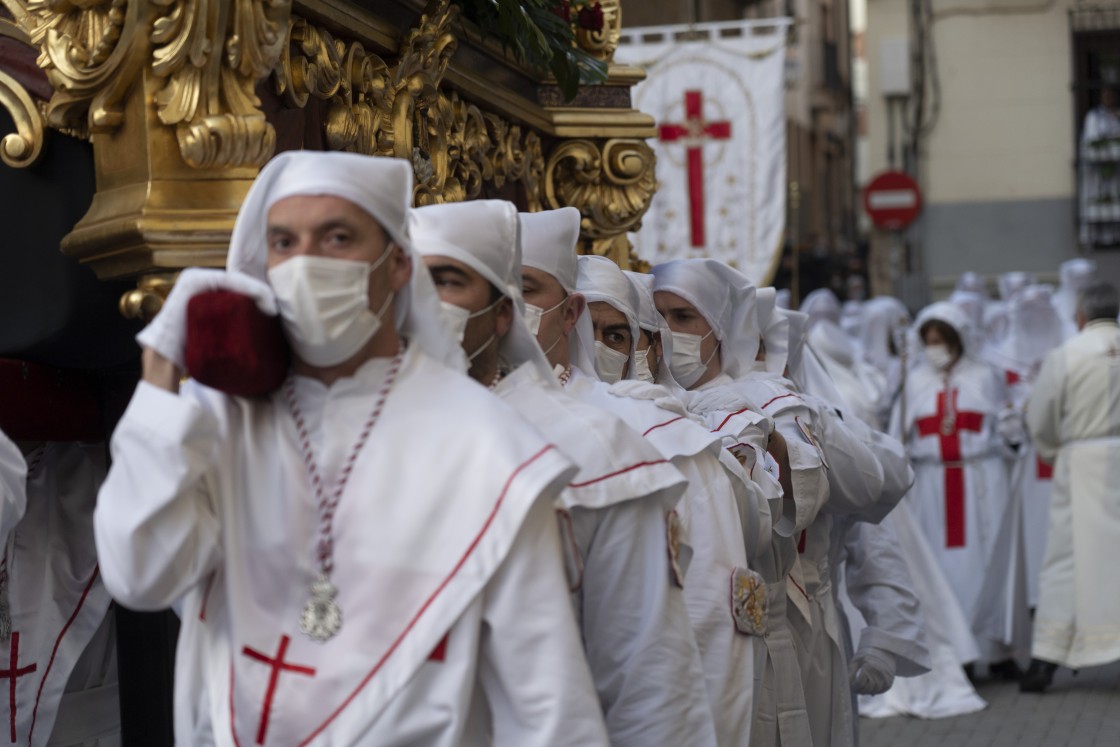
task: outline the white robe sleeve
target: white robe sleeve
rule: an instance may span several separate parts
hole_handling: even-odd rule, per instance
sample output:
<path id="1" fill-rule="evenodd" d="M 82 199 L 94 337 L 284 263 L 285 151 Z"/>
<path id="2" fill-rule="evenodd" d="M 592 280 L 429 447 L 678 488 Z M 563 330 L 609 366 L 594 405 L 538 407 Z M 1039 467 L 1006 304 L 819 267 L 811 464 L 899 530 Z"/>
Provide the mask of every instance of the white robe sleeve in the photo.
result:
<path id="1" fill-rule="evenodd" d="M 485 588 L 484 614 L 486 628 L 480 660 L 480 680 L 493 714 L 493 747 L 510 747 L 608 745 L 608 740 L 570 605 L 555 517 L 548 500 L 540 500 L 527 516 L 508 557 Z"/>
<path id="2" fill-rule="evenodd" d="M 883 498 L 884 471 L 878 460 L 866 444 L 829 409 L 823 405 L 820 409 L 821 447 L 828 461 L 828 474 L 830 498 L 823 510 L 833 514 L 859 514 L 872 511 Z M 878 515 L 879 519 L 889 511 L 889 507 Z"/>
<path id="3" fill-rule="evenodd" d="M 830 499 L 828 472 L 824 465 L 817 447 L 806 442 L 792 415 L 787 417 L 783 415 L 776 418 L 777 428 L 786 441 L 791 474 L 790 478 L 794 496 L 783 496 L 783 519 L 779 521 L 775 529 L 781 536 L 791 536 L 807 528 Z M 792 516 L 792 531 L 787 535 L 788 519 Z"/>
<path id="4" fill-rule="evenodd" d="M 714 729 L 700 659 L 681 589 L 673 583 L 669 560 L 666 517 L 659 499 L 648 497 L 593 511 L 574 509 L 571 515 L 578 535 L 585 535 L 588 521 L 594 522 L 593 536 L 588 549 L 581 593 L 584 643 L 613 747 L 633 747 L 714 743 Z"/>
<path id="5" fill-rule="evenodd" d="M 26 509 L 26 489 L 27 465 L 19 448 L 0 430 L 0 538 L 6 538 L 23 517 Z"/>
<path id="6" fill-rule="evenodd" d="M 763 556 L 768 552 L 773 530 L 773 523 L 770 504 L 766 495 L 761 486 L 749 477 L 740 463 L 727 449 L 721 449 L 719 459 L 727 475 L 732 495 L 738 508 L 742 526 L 746 556 L 749 561 Z"/>
<path id="7" fill-rule="evenodd" d="M 1048 353 L 1032 389 L 1027 408 L 1027 423 L 1032 440 L 1044 461 L 1053 462 L 1056 458 L 1061 445 L 1061 418 L 1064 370 L 1064 348 L 1059 348 Z"/>
<path id="8" fill-rule="evenodd" d="M 845 533 L 844 540 L 847 558 L 844 570 L 848 596 L 868 624 L 859 634 L 858 649 L 874 648 L 889 653 L 895 658 L 897 675 L 905 678 L 928 672 L 931 665 L 924 635 L 920 605 L 906 561 L 899 549 L 899 538 L 888 520 L 880 525 L 853 521 Z"/>
<path id="9" fill-rule="evenodd" d="M 158 610 L 170 606 L 218 564 L 220 529 L 207 478 L 216 464 L 221 442 L 218 418 L 187 398 L 141 381 L 111 440 L 112 467 L 99 493 L 93 520 L 102 578 L 113 597 L 123 604 L 136 610 Z"/>
<path id="10" fill-rule="evenodd" d="M 914 472 L 905 449 L 899 441 L 884 433 L 874 430 L 859 420 L 851 420 L 844 423 L 846 429 L 866 447 L 878 464 L 882 475 L 878 496 L 872 503 L 853 512 L 857 520 L 878 523 L 892 510 L 909 490 L 914 480 Z"/>

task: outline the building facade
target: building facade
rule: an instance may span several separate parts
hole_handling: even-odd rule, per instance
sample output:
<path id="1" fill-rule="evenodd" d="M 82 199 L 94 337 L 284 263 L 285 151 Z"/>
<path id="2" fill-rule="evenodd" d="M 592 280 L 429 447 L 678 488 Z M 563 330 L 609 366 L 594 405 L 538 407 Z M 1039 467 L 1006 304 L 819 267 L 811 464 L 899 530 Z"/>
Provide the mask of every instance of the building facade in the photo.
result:
<path id="1" fill-rule="evenodd" d="M 1107 143 L 1082 143 L 1087 114 L 1099 103 L 1104 87 L 1120 82 L 1120 7 L 1057 0 L 1029 3 L 962 0 L 853 0 L 856 46 L 865 51 L 866 77 L 859 89 L 865 128 L 857 179 L 861 186 L 877 173 L 893 167 L 914 175 L 923 191 L 924 210 L 915 224 L 900 235 L 870 231 L 874 291 L 902 295 L 912 307 L 948 293 L 961 273 L 970 269 L 993 279 L 1002 271 L 1027 270 L 1052 283 L 1062 260 L 1081 255 L 1093 256 L 1108 277 L 1120 275 L 1120 233 L 1110 225 L 1120 218 L 1120 191 L 1113 188 L 1117 164 Z"/>

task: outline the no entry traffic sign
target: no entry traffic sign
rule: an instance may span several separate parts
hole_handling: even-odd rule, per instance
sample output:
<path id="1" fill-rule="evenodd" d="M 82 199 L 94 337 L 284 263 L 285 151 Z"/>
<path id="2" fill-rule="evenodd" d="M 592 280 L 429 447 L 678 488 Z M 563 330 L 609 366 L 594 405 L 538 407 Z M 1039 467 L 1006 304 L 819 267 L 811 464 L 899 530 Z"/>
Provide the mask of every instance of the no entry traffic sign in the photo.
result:
<path id="1" fill-rule="evenodd" d="M 864 206 L 874 225 L 880 229 L 896 231 L 904 228 L 914 221 L 920 212 L 922 203 L 920 190 L 916 182 L 907 173 L 896 171 L 887 171 L 876 176 L 867 186 L 864 193 Z"/>

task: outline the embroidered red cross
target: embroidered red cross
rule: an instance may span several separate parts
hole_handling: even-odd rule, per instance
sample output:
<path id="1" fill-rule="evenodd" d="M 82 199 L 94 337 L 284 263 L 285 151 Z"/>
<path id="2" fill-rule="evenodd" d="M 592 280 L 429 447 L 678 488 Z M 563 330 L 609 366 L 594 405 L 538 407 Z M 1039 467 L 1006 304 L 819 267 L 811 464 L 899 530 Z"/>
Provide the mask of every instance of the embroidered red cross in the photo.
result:
<path id="1" fill-rule="evenodd" d="M 704 200 L 704 170 L 703 147 L 706 142 L 712 140 L 729 140 L 731 136 L 731 122 L 726 120 L 709 122 L 704 120 L 702 110 L 702 91 L 690 90 L 685 92 L 685 123 L 663 123 L 659 128 L 659 139 L 664 142 L 683 140 L 687 147 L 691 242 L 692 247 L 703 247 L 705 243 Z"/>
<path id="2" fill-rule="evenodd" d="M 951 392 L 952 410 L 955 414 L 954 419 L 947 419 L 947 391 L 939 392 L 937 410 L 935 415 L 919 419 L 916 424 L 921 437 L 939 435 L 941 458 L 944 463 L 946 534 L 946 548 L 961 547 L 965 545 L 965 519 L 964 510 L 965 500 L 964 471 L 961 463 L 960 430 L 979 432 L 983 429 L 984 413 L 957 410 L 958 389 Z"/>
<path id="3" fill-rule="evenodd" d="M 275 692 L 281 671 L 286 671 L 313 677 L 317 671 L 313 668 L 289 663 L 283 660 L 290 642 L 290 637 L 282 634 L 276 657 L 271 659 L 267 654 L 252 649 L 247 646 L 243 647 L 242 654 L 252 659 L 272 666 L 268 684 L 263 703 L 261 717 L 256 739 L 256 744 L 264 744 Z"/>
<path id="4" fill-rule="evenodd" d="M 19 654 L 19 641 L 20 635 L 17 631 L 11 634 L 11 639 L 9 668 L 5 670 L 0 670 L 0 678 L 7 678 L 9 682 L 10 728 L 10 739 L 12 743 L 16 743 L 16 721 L 17 705 L 16 694 L 18 678 L 35 672 L 37 668 L 37 664 L 31 664 L 21 668 L 18 664 Z"/>

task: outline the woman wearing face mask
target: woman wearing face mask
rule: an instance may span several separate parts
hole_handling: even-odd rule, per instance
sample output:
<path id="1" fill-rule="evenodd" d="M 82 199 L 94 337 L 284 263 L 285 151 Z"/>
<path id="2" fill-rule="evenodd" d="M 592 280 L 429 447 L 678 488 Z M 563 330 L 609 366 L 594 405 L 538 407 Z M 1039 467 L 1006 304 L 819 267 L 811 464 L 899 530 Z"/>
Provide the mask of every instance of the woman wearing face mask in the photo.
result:
<path id="1" fill-rule="evenodd" d="M 1014 573 L 1021 544 L 1017 534 L 1000 530 L 1006 525 L 1014 526 L 1017 507 L 1010 504 L 1007 461 L 1022 438 L 1021 417 L 1011 408 L 1004 380 L 994 368 L 973 355 L 967 346 L 971 331 L 968 316 L 954 304 L 940 301 L 924 309 L 915 323 L 922 343 L 920 359 L 907 376 L 902 393 L 893 409 L 891 432 L 906 443 L 915 473 L 915 484 L 906 499 L 971 623 L 981 654 L 993 676 L 1015 678 L 1019 670 L 1010 656 L 1018 642 L 1014 624 L 1025 611 L 1021 573 Z"/>

